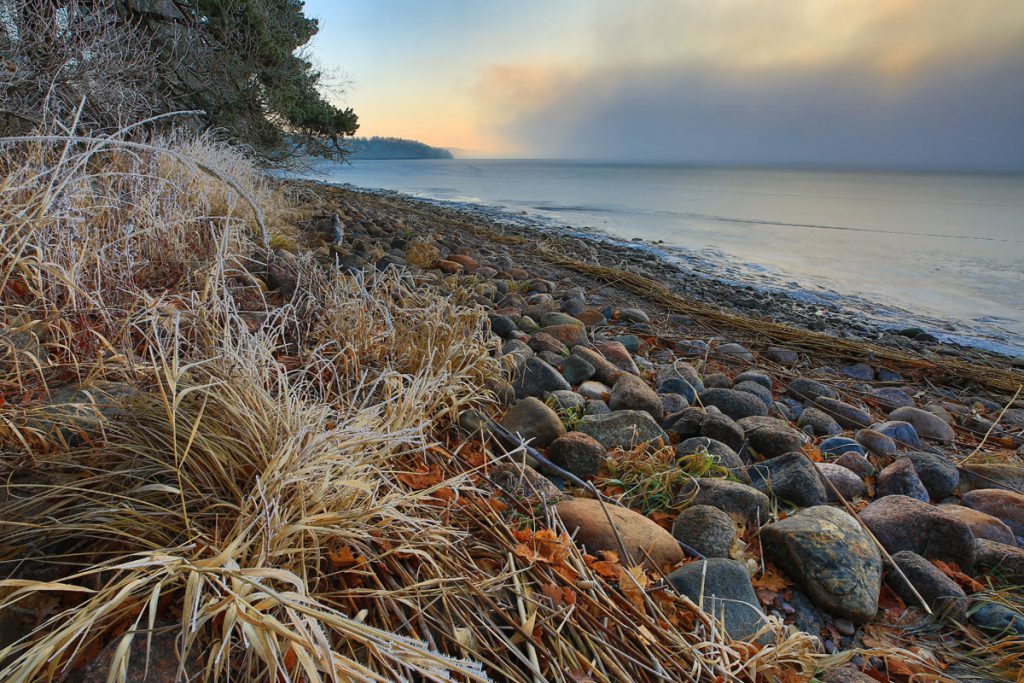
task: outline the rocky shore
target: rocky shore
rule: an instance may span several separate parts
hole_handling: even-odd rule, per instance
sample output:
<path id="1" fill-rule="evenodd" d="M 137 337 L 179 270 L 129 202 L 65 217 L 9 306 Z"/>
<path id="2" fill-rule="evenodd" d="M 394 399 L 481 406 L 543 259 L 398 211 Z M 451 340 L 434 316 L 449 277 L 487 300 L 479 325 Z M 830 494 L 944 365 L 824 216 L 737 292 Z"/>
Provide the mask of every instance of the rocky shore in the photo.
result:
<path id="1" fill-rule="evenodd" d="M 300 237 L 322 260 L 352 272 L 401 266 L 417 282 L 485 308 L 509 376 L 493 378 L 496 422 L 533 448 L 538 460 L 476 420 L 466 420 L 465 432 L 494 453 L 512 452 L 516 494 L 527 502 L 555 509 L 589 553 L 610 552 L 664 574 L 664 580 L 723 620 L 730 637 L 763 639 L 766 614 L 819 638 L 825 653 L 849 653 L 847 667 L 823 673 L 824 680 L 885 680 L 918 674 L 953 680 L 987 680 L 956 641 L 1019 642 L 1024 635 L 1021 588 L 1024 573 L 1024 400 L 1008 391 L 878 357 L 869 350 L 859 362 L 843 361 L 841 354 L 813 353 L 800 343 L 799 327 L 896 349 L 935 365 L 956 357 L 1015 376 L 1011 360 L 941 344 L 920 330 L 886 331 L 797 300 L 691 276 L 626 246 L 556 236 L 392 195 L 380 195 L 309 183 L 299 186 L 319 196 L 321 216 Z M 695 300 L 750 318 L 795 326 L 793 346 L 769 341 L 753 332 L 677 311 L 564 265 L 573 261 L 600 264 L 659 281 Z M 902 664 L 880 654 L 883 645 L 918 646 L 908 631 L 928 632 L 928 654 Z M 286 291 L 294 283 L 271 277 L 270 286 Z M 936 642 L 946 642 L 949 651 L 933 651 Z"/>
<path id="2" fill-rule="evenodd" d="M 1024 359 L 943 341 L 911 320 L 902 325 L 884 324 L 864 316 L 863 312 L 823 298 L 808 297 L 803 291 L 790 291 L 742 282 L 742 273 L 715 273 L 709 264 L 679 264 L 660 248 L 660 243 L 650 243 L 635 239 L 628 243 L 610 239 L 602 234 L 548 226 L 524 216 L 498 212 L 473 205 L 453 207 L 449 204 L 413 198 L 391 191 L 361 189 L 343 185 L 338 188 L 364 196 L 365 204 L 394 217 L 396 212 L 429 213 L 441 225 L 452 221 L 462 223 L 468 220 L 498 230 L 507 237 L 535 243 L 539 240 L 554 243 L 566 258 L 609 265 L 668 284 L 671 289 L 695 301 L 703 302 L 742 316 L 771 319 L 806 330 L 821 332 L 851 341 L 876 343 L 930 357 L 959 357 L 1024 369 Z M 936 328 L 947 333 L 956 332 L 952 324 L 935 321 Z"/>

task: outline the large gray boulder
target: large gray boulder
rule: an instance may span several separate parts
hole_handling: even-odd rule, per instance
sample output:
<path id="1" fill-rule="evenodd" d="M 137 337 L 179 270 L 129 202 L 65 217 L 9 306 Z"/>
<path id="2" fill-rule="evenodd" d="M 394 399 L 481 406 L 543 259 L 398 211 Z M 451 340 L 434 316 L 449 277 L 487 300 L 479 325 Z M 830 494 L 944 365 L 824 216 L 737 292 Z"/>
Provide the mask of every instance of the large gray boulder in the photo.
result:
<path id="1" fill-rule="evenodd" d="M 841 509 L 825 506 L 817 506 L 800 511 L 788 518 L 766 526 L 761 532 L 762 546 L 775 563 L 800 584 L 817 606 L 834 615 L 860 622 L 869 621 L 876 614 L 882 574 L 881 556 L 877 548 L 855 519 Z"/>

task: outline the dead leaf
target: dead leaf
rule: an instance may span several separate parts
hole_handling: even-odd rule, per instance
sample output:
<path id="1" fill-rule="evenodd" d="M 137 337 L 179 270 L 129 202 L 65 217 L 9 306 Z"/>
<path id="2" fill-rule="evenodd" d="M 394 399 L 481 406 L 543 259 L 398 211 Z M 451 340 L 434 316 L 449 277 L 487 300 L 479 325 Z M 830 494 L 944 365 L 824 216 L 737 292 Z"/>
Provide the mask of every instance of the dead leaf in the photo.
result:
<path id="1" fill-rule="evenodd" d="M 802 450 L 812 461 L 817 462 L 822 462 L 823 458 L 822 457 L 821 452 L 818 447 L 812 444 L 806 444 L 802 446 Z"/>
<path id="2" fill-rule="evenodd" d="M 984 590 L 984 586 L 973 578 L 963 573 L 955 563 L 949 563 L 939 560 L 932 560 L 932 563 L 947 576 L 952 579 L 968 594 L 970 594 Z"/>
<path id="3" fill-rule="evenodd" d="M 648 515 L 649 520 L 650 519 L 666 530 L 670 531 L 674 522 L 676 515 L 663 510 L 655 510 Z"/>
<path id="4" fill-rule="evenodd" d="M 906 609 L 905 603 L 892 590 L 888 585 L 883 585 L 879 597 L 879 610 L 883 612 L 890 623 L 895 623 L 900 617 Z"/>
<path id="5" fill-rule="evenodd" d="M 649 586 L 649 580 L 644 571 L 642 566 L 635 566 L 628 569 L 619 565 L 619 588 L 634 607 L 641 611 L 644 607 L 644 590 Z"/>
<path id="6" fill-rule="evenodd" d="M 362 555 L 356 556 L 349 547 L 345 546 L 336 551 L 327 551 L 327 557 L 335 571 L 341 570 L 364 564 L 367 559 Z"/>
<path id="7" fill-rule="evenodd" d="M 439 465 L 431 465 L 429 469 L 421 466 L 414 472 L 405 472 L 397 474 L 397 478 L 403 483 L 413 489 L 418 490 L 426 489 L 435 486 L 444 480 L 444 476 Z"/>
<path id="8" fill-rule="evenodd" d="M 617 581 L 620 575 L 619 571 L 620 567 L 618 554 L 612 551 L 602 551 L 601 554 L 603 559 L 599 560 L 595 557 L 590 555 L 584 555 L 584 560 L 589 568 L 601 577 L 611 581 Z"/>
<path id="9" fill-rule="evenodd" d="M 532 562 L 540 562 L 553 565 L 561 565 L 570 554 L 572 549 L 572 541 L 568 534 L 564 532 L 557 536 L 552 529 L 542 529 L 534 533 L 528 529 L 513 531 L 515 537 L 521 542 L 513 549 L 516 555 Z"/>

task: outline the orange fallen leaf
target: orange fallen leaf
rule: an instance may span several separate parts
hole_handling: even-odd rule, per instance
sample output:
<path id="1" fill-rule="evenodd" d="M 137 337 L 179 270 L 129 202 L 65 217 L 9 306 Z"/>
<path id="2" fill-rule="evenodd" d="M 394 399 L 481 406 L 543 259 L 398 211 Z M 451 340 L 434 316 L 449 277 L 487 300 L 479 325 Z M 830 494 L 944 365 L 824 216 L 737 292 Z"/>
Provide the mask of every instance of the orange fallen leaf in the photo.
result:
<path id="1" fill-rule="evenodd" d="M 397 474 L 397 478 L 403 483 L 413 489 L 418 490 L 426 489 L 435 486 L 444 480 L 444 476 L 439 466 L 435 464 L 428 469 L 421 467 L 414 472 L 405 472 Z"/>
<path id="2" fill-rule="evenodd" d="M 752 584 L 759 601 L 764 605 L 770 605 L 774 603 L 779 596 L 787 591 L 790 587 L 789 582 L 775 570 L 773 566 L 767 563 L 765 572 L 759 576 L 752 578 Z"/>
<path id="3" fill-rule="evenodd" d="M 642 566 L 635 566 L 628 569 L 619 565 L 619 587 L 625 596 L 638 610 L 642 610 L 644 606 L 644 590 L 649 584 L 649 580 L 644 571 Z"/>
<path id="4" fill-rule="evenodd" d="M 752 579 L 752 583 L 755 587 L 759 587 L 774 591 L 781 591 L 789 588 L 789 583 L 780 575 L 774 571 L 771 567 L 767 567 L 766 573 Z"/>
<path id="5" fill-rule="evenodd" d="M 367 561 L 364 555 L 356 556 L 349 547 L 345 546 L 336 551 L 332 550 L 327 552 L 327 557 L 331 564 L 334 570 L 340 570 L 363 564 Z"/>
<path id="6" fill-rule="evenodd" d="M 612 551 L 602 551 L 601 554 L 603 559 L 599 560 L 595 557 L 590 555 L 584 555 L 585 562 L 590 569 L 600 576 L 608 580 L 615 581 L 619 579 L 619 571 L 620 567 L 618 554 Z"/>
<path id="7" fill-rule="evenodd" d="M 541 592 L 552 601 L 555 606 L 566 604 L 573 605 L 576 601 L 576 594 L 571 588 L 558 586 L 553 583 L 548 583 L 541 586 Z"/>
<path id="8" fill-rule="evenodd" d="M 671 530 L 673 524 L 675 519 L 676 515 L 662 510 L 656 510 L 648 515 L 648 518 L 667 530 Z"/>
<path id="9" fill-rule="evenodd" d="M 823 458 L 822 457 L 821 452 L 818 447 L 812 444 L 806 444 L 802 447 L 802 451 L 811 458 L 814 462 L 822 462 Z"/>
<path id="10" fill-rule="evenodd" d="M 941 676 L 935 672 L 935 667 L 924 664 L 905 657 L 892 655 L 883 657 L 888 671 L 892 675 L 912 677 L 916 681 L 937 681 L 942 680 Z"/>
<path id="11" fill-rule="evenodd" d="M 525 529 L 512 532 L 520 542 L 514 549 L 514 554 L 532 562 L 540 562 L 559 566 L 571 553 L 572 541 L 568 534 L 564 532 L 557 536 L 553 530 L 545 528 L 535 532 Z"/>
<path id="12" fill-rule="evenodd" d="M 973 578 L 963 573 L 955 563 L 949 563 L 939 560 L 932 560 L 932 563 L 947 576 L 952 579 L 968 594 L 970 594 L 984 590 L 984 586 Z"/>
<path id="13" fill-rule="evenodd" d="M 883 585 L 879 597 L 879 610 L 884 613 L 890 622 L 896 622 L 906 609 L 906 606 L 902 599 L 897 596 L 888 585 Z"/>

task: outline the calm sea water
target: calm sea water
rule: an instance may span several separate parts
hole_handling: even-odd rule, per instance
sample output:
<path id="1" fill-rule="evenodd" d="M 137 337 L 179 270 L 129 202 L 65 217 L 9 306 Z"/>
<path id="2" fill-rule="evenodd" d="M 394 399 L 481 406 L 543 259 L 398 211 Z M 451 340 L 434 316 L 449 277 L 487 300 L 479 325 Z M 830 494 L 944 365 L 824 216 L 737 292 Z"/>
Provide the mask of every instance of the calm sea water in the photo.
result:
<path id="1" fill-rule="evenodd" d="M 705 168 L 680 166 L 510 160 L 417 160 L 413 161 L 365 161 L 320 167 L 329 180 L 370 188 L 383 188 L 535 219 L 547 225 L 594 231 L 622 240 L 662 241 L 669 254 L 692 269 L 729 280 L 788 290 L 802 297 L 827 299 L 889 325 L 921 325 L 958 341 L 1024 356 L 1024 176 Z"/>

